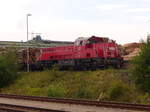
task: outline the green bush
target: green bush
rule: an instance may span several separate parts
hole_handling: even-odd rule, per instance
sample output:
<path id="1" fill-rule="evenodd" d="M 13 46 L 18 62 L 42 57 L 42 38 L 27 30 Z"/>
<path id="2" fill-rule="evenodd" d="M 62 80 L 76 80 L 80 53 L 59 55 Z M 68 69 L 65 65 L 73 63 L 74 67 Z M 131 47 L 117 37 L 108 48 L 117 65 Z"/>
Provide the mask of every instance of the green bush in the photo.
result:
<path id="1" fill-rule="evenodd" d="M 14 94 L 33 95 L 50 97 L 67 98 L 87 99 L 92 100 L 111 101 L 130 102 L 135 103 L 144 102 L 145 99 L 148 99 L 149 95 L 144 97 L 141 96 L 144 94 L 142 94 L 135 88 L 134 83 L 128 82 L 131 81 L 127 79 L 128 76 L 123 73 L 128 72 L 125 70 L 106 69 L 108 70 L 87 71 L 83 71 L 79 72 L 80 71 L 64 71 L 48 70 L 40 72 L 32 72 L 26 73 L 28 72 L 22 72 L 21 75 L 13 85 L 12 83 L 9 87 L 3 88 L 2 87 L 1 92 L 6 93 Z M 149 103 L 149 99 L 145 102 Z"/>
<path id="2" fill-rule="evenodd" d="M 150 94 L 148 93 L 144 93 L 146 94 L 142 94 L 137 97 L 137 100 L 140 100 L 138 102 L 142 104 L 150 104 Z"/>
<path id="3" fill-rule="evenodd" d="M 112 83 L 112 86 L 108 89 L 107 93 L 108 97 L 108 100 L 115 101 L 128 102 L 132 102 L 134 98 L 133 96 L 135 96 L 134 93 L 133 87 L 130 87 L 129 89 L 129 85 L 124 84 L 126 83 L 120 82 L 115 82 L 117 83 Z"/>
<path id="4" fill-rule="evenodd" d="M 75 97 L 78 98 L 87 99 L 92 98 L 93 92 L 94 91 L 90 89 L 89 86 L 88 82 L 84 80 L 81 80 L 81 78 L 77 89 L 74 94 L 75 94 Z"/>
<path id="5" fill-rule="evenodd" d="M 51 97 L 57 97 L 61 98 L 65 97 L 66 91 L 66 89 L 65 88 L 58 85 L 51 85 L 50 87 L 49 85 L 48 91 L 48 95 L 46 96 Z"/>
<path id="6" fill-rule="evenodd" d="M 113 85 L 112 86 L 109 90 L 108 93 L 110 99 L 113 100 L 120 98 L 122 95 L 123 97 L 124 92 L 124 88 L 120 83 L 116 83 Z"/>
<path id="7" fill-rule="evenodd" d="M 9 50 L 9 51 L 5 53 L 0 55 L 0 87 L 2 87 L 6 86 L 14 81 L 17 77 L 18 65 L 16 57 L 16 55 L 15 51 L 11 50 Z"/>
<path id="8" fill-rule="evenodd" d="M 150 38 L 146 38 L 148 39 L 144 42 L 143 40 L 143 44 L 141 50 L 140 55 L 134 58 L 133 63 L 134 67 L 133 65 L 133 77 L 138 88 L 143 91 L 146 92 L 150 92 Z"/>

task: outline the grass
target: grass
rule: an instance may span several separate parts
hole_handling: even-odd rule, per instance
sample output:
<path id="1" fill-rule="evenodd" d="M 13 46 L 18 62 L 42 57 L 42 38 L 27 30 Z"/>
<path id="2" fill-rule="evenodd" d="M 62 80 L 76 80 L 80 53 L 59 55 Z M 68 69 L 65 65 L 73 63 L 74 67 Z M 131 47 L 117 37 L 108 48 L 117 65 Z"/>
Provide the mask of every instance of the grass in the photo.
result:
<path id="1" fill-rule="evenodd" d="M 149 104 L 150 102 L 150 95 L 148 94 L 141 93 L 135 88 L 134 84 L 130 78 L 130 71 L 126 70 L 106 69 L 108 70 L 87 71 L 68 71 L 48 70 L 40 72 L 21 73 L 20 76 L 15 83 L 5 88 L 0 89 L 1 93 L 22 94 L 22 95 L 43 96 L 53 97 L 70 98 L 85 99 L 98 100 L 119 101 L 124 102 L 145 103 Z"/>

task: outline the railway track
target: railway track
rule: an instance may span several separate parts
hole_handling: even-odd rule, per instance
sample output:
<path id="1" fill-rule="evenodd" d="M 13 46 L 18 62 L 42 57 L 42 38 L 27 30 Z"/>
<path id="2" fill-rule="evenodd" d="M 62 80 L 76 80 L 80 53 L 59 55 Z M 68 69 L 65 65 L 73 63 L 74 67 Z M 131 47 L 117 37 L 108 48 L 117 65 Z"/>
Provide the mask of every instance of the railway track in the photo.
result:
<path id="1" fill-rule="evenodd" d="M 66 112 L 64 111 L 55 110 L 40 108 L 31 107 L 23 106 L 13 105 L 0 103 L 0 112 L 2 111 L 3 112 Z"/>
<path id="2" fill-rule="evenodd" d="M 28 100 L 38 102 L 45 102 L 49 103 L 49 102 L 51 103 L 62 104 L 77 105 L 89 107 L 99 107 L 113 109 L 129 110 L 131 111 L 129 112 L 135 111 L 133 112 L 138 111 L 136 112 L 141 111 L 150 111 L 150 105 L 134 104 L 124 103 L 112 102 L 96 101 L 83 100 L 69 99 L 64 99 L 52 98 L 42 97 L 32 96 L 18 95 L 2 94 L 0 94 L 0 98 L 14 99 L 23 100 Z M 47 112 L 51 112 L 50 110 Z M 58 112 L 61 111 L 60 109 Z M 33 108 L 31 104 L 32 109 Z M 55 112 L 57 110 L 53 111 Z M 39 110 L 41 109 L 40 107 Z M 1 108 L 1 104 L 0 106 Z M 45 112 L 44 110 L 43 112 Z"/>

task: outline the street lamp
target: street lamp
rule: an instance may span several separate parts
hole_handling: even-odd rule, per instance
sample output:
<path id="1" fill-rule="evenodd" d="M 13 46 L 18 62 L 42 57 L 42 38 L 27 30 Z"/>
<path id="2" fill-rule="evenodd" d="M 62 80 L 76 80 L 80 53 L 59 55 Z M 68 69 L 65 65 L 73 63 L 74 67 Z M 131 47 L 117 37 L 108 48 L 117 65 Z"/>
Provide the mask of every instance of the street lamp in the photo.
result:
<path id="1" fill-rule="evenodd" d="M 29 72 L 29 46 L 27 44 L 27 71 Z M 28 33 L 29 35 L 28 30 L 28 17 L 32 15 L 31 14 L 27 14 L 26 17 L 27 30 L 27 42 L 28 44 Z"/>

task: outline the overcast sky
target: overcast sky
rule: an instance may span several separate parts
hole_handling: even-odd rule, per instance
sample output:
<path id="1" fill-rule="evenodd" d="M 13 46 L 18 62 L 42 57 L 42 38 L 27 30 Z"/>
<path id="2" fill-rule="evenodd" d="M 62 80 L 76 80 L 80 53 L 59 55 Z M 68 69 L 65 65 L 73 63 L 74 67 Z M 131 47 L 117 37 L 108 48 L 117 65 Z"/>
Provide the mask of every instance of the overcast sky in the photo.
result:
<path id="1" fill-rule="evenodd" d="M 92 35 L 108 37 L 115 40 L 119 43 L 124 44 L 122 43 L 137 42 L 142 38 L 146 38 L 147 33 L 150 32 L 150 0 L 0 0 L 0 40 L 5 41 L 3 40 L 16 41 L 22 41 L 20 40 L 26 41 L 26 14 L 31 12 L 32 16 L 29 19 L 29 29 L 30 33 L 32 32 L 37 33 L 41 33 L 44 39 L 52 40 L 73 41 L 79 37 L 88 37 Z M 29 39 L 32 39 L 32 35 L 30 35 Z"/>

